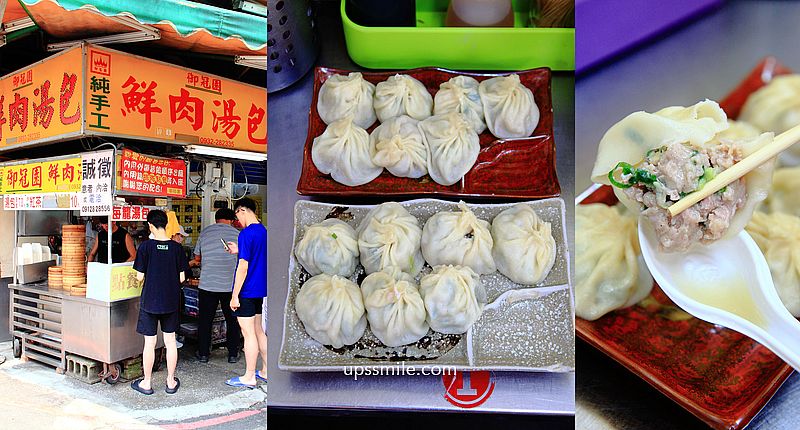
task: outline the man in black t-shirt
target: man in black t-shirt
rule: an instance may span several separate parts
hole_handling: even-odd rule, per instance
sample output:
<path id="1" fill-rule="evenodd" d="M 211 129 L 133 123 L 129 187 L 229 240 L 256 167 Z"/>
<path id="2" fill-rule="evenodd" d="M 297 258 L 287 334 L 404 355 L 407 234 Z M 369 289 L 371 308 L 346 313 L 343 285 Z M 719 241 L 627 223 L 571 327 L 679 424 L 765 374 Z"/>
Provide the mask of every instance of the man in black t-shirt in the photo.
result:
<path id="1" fill-rule="evenodd" d="M 169 394 L 174 394 L 180 386 L 180 381 L 174 376 L 177 363 L 176 331 L 179 325 L 181 285 L 185 279 L 185 271 L 189 269 L 186 256 L 181 245 L 171 240 L 166 234 L 167 216 L 161 209 L 148 212 L 147 221 L 153 238 L 142 243 L 138 249 L 133 267 L 139 280 L 144 279 L 137 330 L 145 339 L 143 354 L 143 364 L 144 378 L 133 381 L 131 385 L 134 390 L 147 395 L 153 394 L 151 377 L 154 361 L 158 327 L 160 323 L 167 352 L 167 367 L 168 373 L 165 391 Z"/>

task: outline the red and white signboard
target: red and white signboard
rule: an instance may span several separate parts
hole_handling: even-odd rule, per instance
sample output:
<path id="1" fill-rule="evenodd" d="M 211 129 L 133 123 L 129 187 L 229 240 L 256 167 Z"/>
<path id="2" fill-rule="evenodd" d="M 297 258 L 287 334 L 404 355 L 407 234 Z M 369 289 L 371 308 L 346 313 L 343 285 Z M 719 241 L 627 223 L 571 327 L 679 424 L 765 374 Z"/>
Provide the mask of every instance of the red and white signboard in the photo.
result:
<path id="1" fill-rule="evenodd" d="M 80 208 L 80 193 L 48 193 L 46 194 L 7 194 L 3 196 L 3 208 L 6 210 L 74 210 Z"/>
<path id="2" fill-rule="evenodd" d="M 164 197 L 175 197 L 182 198 L 186 196 L 187 186 L 188 166 L 184 160 L 155 157 L 138 153 L 124 148 L 118 162 L 118 170 L 117 187 L 118 191 L 125 191 L 140 194 Z"/>
<path id="3" fill-rule="evenodd" d="M 113 206 L 112 221 L 146 221 L 149 210 L 158 209 L 157 207 L 139 206 Z"/>

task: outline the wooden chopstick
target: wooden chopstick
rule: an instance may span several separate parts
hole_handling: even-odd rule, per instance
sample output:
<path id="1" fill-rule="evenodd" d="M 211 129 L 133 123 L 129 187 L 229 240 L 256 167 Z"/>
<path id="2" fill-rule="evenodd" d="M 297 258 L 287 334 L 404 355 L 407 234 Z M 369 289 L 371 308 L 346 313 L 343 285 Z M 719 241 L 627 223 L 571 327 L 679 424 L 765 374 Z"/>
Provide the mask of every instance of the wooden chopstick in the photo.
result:
<path id="1" fill-rule="evenodd" d="M 796 143 L 800 142 L 800 124 L 777 136 L 772 142 L 755 151 L 755 152 L 739 161 L 728 169 L 720 173 L 706 183 L 703 188 L 684 197 L 672 205 L 667 208 L 673 218 L 680 213 L 755 169 Z"/>

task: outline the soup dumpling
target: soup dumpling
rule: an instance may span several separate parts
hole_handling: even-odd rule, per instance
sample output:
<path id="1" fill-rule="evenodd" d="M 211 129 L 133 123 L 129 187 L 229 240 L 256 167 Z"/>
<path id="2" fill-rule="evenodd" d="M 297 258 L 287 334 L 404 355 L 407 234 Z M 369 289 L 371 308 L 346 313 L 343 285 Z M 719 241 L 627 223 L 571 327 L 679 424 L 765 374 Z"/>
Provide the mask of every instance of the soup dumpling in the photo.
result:
<path id="1" fill-rule="evenodd" d="M 357 284 L 345 278 L 334 275 L 321 274 L 308 279 L 302 286 L 295 300 L 296 312 L 306 331 L 313 339 L 323 344 L 338 348 L 356 343 L 362 336 L 367 326 L 367 321 L 361 291 Z"/>
<path id="2" fill-rule="evenodd" d="M 540 113 L 532 92 L 520 82 L 520 78 L 516 73 L 506 76 L 496 77 L 482 81 L 479 86 L 479 92 L 482 103 L 487 126 L 494 136 L 502 139 L 528 137 L 533 133 L 540 119 Z"/>

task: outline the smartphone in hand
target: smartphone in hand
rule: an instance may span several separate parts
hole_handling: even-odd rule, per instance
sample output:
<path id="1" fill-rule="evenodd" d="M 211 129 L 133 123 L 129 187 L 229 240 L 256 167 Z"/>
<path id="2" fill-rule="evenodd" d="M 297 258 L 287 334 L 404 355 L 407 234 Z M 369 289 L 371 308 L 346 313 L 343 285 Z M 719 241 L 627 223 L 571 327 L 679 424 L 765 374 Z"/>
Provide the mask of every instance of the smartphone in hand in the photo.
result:
<path id="1" fill-rule="evenodd" d="M 223 246 L 226 251 L 230 252 L 230 248 L 227 243 L 224 239 L 220 238 L 221 243 L 222 241 Z"/>

